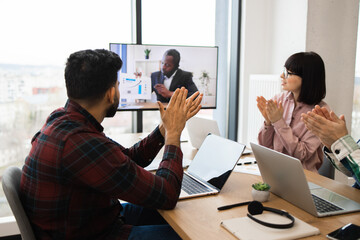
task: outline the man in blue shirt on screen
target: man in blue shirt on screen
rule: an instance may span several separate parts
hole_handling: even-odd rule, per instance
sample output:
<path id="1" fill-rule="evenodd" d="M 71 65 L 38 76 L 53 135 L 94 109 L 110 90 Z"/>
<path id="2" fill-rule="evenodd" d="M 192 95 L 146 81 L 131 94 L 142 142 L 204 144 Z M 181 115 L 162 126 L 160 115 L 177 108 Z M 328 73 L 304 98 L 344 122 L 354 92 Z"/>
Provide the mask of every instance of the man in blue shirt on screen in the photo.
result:
<path id="1" fill-rule="evenodd" d="M 192 78 L 192 73 L 190 72 L 184 71 L 179 68 L 180 57 L 180 53 L 175 49 L 168 49 L 164 54 L 162 60 L 162 64 L 161 71 L 158 71 L 151 74 L 152 87 L 152 91 L 156 93 L 158 101 L 163 102 L 169 102 L 170 99 L 174 92 L 178 88 L 185 87 L 188 91 L 188 97 L 190 96 L 198 90 Z"/>

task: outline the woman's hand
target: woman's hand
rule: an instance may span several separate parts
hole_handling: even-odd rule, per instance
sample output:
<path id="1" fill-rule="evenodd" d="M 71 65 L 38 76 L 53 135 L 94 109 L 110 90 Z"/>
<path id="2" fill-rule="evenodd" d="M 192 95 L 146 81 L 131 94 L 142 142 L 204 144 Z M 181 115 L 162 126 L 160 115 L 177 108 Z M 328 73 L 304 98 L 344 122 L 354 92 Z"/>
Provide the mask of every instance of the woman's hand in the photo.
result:
<path id="1" fill-rule="evenodd" d="M 272 122 L 270 123 L 274 123 L 281 119 L 282 119 L 284 110 L 283 109 L 281 100 L 278 104 L 277 101 L 269 100 L 266 105 L 266 113 L 268 117 L 268 119 Z"/>
<path id="2" fill-rule="evenodd" d="M 257 102 L 257 106 L 259 110 L 263 116 L 265 120 L 265 124 L 267 125 L 270 125 L 271 123 L 271 121 L 270 121 L 266 112 L 266 108 L 267 100 L 262 96 L 258 96 L 256 100 Z"/>

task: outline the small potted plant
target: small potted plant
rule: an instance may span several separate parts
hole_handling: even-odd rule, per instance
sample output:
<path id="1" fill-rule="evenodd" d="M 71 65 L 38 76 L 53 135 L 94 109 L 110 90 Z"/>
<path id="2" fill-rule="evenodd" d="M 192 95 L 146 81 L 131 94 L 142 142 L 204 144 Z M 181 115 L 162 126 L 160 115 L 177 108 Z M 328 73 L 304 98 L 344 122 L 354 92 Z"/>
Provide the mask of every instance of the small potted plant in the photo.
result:
<path id="1" fill-rule="evenodd" d="M 145 49 L 144 51 L 145 55 L 145 59 L 149 59 L 149 54 L 150 56 L 151 49 Z"/>
<path id="2" fill-rule="evenodd" d="M 269 188 L 270 190 L 270 185 L 267 184 L 267 183 L 257 182 L 259 183 L 252 184 L 252 194 L 253 200 L 259 201 L 260 202 L 264 202 L 268 200 L 270 195 Z"/>
<path id="3" fill-rule="evenodd" d="M 199 80 L 201 81 L 201 85 L 203 86 L 204 95 L 212 95 L 210 94 L 209 93 L 209 89 L 208 91 L 209 85 L 208 87 L 210 79 L 209 73 L 205 70 L 204 69 L 201 73 L 201 77 L 200 75 Z"/>
<path id="4" fill-rule="evenodd" d="M 199 79 L 200 79 L 202 84 L 204 85 L 208 84 L 210 77 L 208 72 L 204 70 L 201 72 L 201 75 Z"/>

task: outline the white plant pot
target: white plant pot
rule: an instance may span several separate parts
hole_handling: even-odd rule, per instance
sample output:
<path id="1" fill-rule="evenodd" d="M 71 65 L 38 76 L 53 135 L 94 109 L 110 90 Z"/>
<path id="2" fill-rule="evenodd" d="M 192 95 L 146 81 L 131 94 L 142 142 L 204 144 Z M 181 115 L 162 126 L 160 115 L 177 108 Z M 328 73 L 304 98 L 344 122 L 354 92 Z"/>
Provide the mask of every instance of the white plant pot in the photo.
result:
<path id="1" fill-rule="evenodd" d="M 252 190 L 252 194 L 253 200 L 261 202 L 264 202 L 268 201 L 270 194 L 270 192 L 268 191 L 261 191 L 253 189 Z"/>

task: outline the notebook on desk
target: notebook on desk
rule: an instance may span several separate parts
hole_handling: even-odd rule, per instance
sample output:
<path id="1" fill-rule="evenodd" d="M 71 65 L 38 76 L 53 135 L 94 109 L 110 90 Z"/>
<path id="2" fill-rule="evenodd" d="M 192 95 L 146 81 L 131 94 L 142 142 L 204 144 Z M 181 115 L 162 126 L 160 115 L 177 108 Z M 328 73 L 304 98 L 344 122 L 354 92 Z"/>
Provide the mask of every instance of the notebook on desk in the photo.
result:
<path id="1" fill-rule="evenodd" d="M 329 190 L 313 183 L 307 182 L 301 162 L 298 159 L 259 145 L 254 143 L 250 143 L 258 165 L 263 180 L 271 186 L 270 191 L 291 203 L 313 215 L 319 217 L 341 214 L 351 212 L 360 211 L 360 204 L 343 196 Z"/>
<path id="2" fill-rule="evenodd" d="M 235 166 L 245 148 L 245 145 L 211 134 L 206 137 L 206 138 L 189 166 L 187 172 L 184 172 L 181 191 L 179 199 L 183 199 L 207 195 L 216 194 L 222 189 Z"/>
<path id="3" fill-rule="evenodd" d="M 221 221 L 221 226 L 223 227 L 239 239 L 244 240 L 254 240 L 261 239 L 272 240 L 297 239 L 319 234 L 321 233 L 318 228 L 314 227 L 307 223 L 295 217 L 294 227 L 286 229 L 280 229 L 270 228 L 257 223 L 248 217 L 240 217 L 238 218 L 229 219 Z M 280 215 L 269 212 L 260 214 L 256 217 L 262 221 L 275 223 L 280 224 L 284 224 L 288 223 L 288 219 L 286 219 Z"/>

